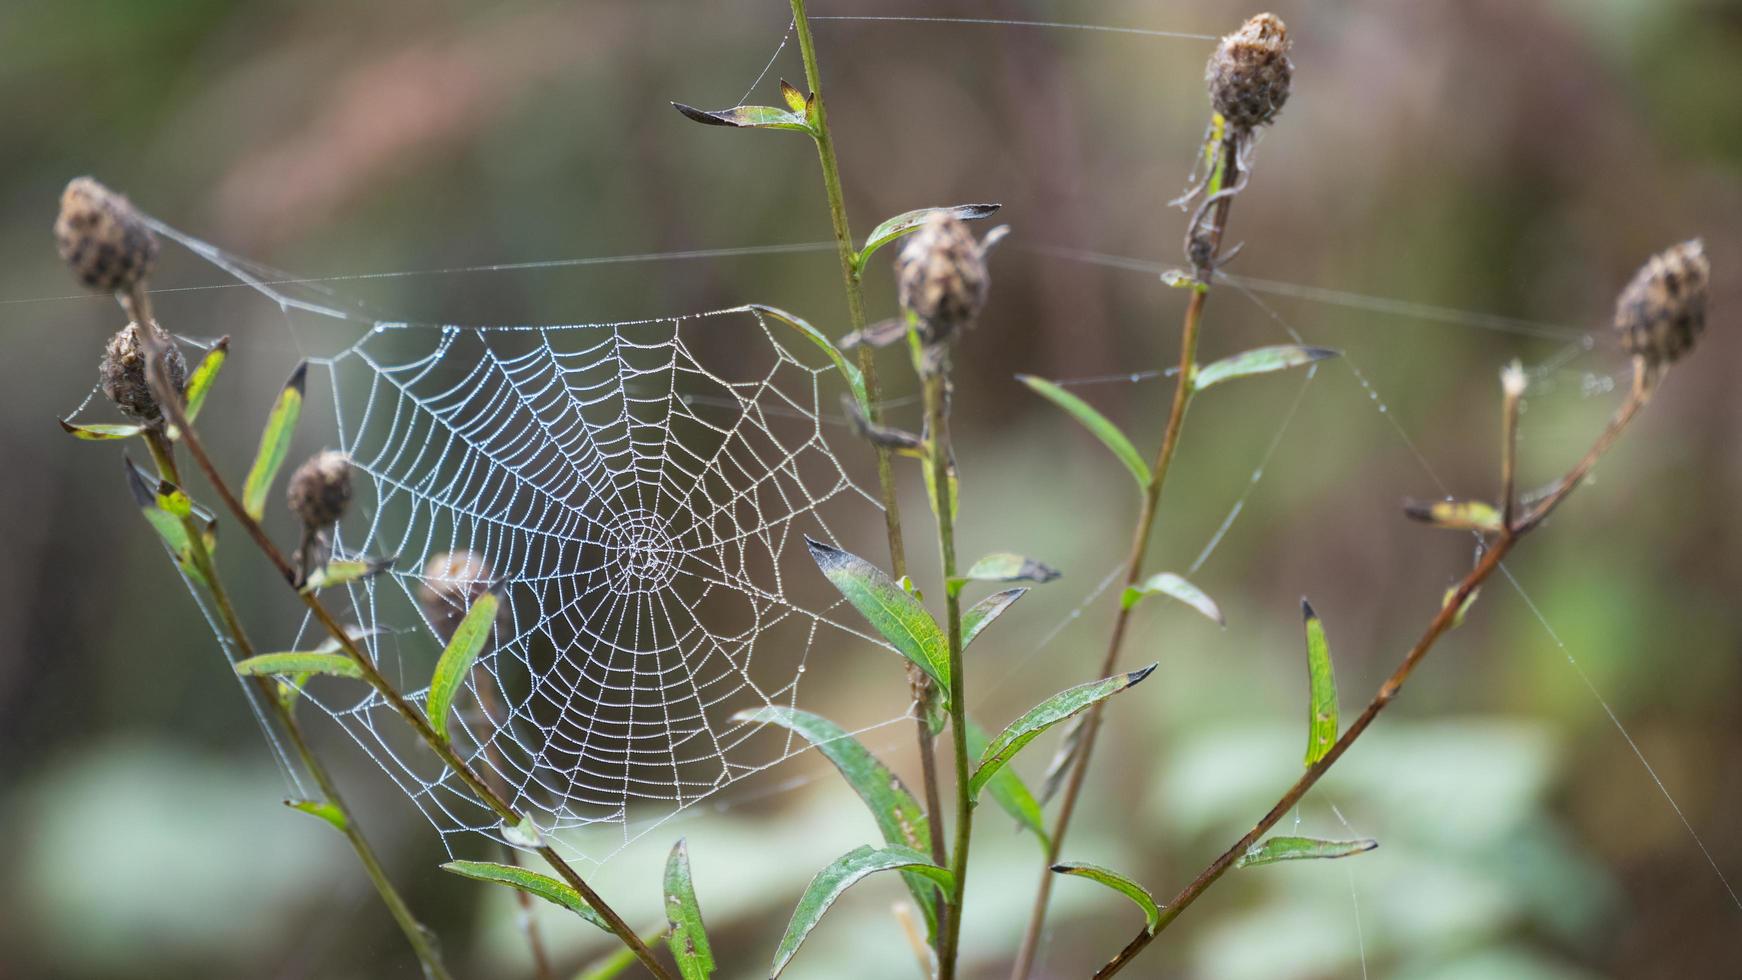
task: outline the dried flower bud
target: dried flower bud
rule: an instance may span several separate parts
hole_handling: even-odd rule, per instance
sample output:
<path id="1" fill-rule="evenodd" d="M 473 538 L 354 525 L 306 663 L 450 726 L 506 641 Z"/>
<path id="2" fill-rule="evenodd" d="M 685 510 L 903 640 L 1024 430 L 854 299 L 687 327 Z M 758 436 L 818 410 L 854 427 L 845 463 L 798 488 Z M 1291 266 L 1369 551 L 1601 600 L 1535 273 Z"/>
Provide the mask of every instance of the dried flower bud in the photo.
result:
<path id="1" fill-rule="evenodd" d="M 311 457 L 298 468 L 290 479 L 287 496 L 289 507 L 310 530 L 321 530 L 335 523 L 343 514 L 351 499 L 351 461 L 344 453 L 328 450 Z"/>
<path id="2" fill-rule="evenodd" d="M 1206 79 L 1213 107 L 1234 131 L 1247 131 L 1272 122 L 1289 98 L 1293 67 L 1287 55 L 1290 44 L 1285 24 L 1273 14 L 1265 13 L 1252 17 L 1236 32 L 1224 37 L 1206 66 Z"/>
<path id="3" fill-rule="evenodd" d="M 1703 241 L 1695 239 L 1674 246 L 1649 258 L 1618 297 L 1614 323 L 1626 350 L 1651 366 L 1671 363 L 1690 351 L 1705 325 L 1710 264 L 1703 251 Z"/>
<path id="4" fill-rule="evenodd" d="M 417 591 L 417 598 L 426 618 L 444 640 L 451 636 L 471 606 L 489 589 L 492 572 L 484 557 L 464 549 L 435 555 L 425 564 Z"/>
<path id="5" fill-rule="evenodd" d="M 96 291 L 111 292 L 129 289 L 149 275 L 158 253 L 157 239 L 128 199 L 87 176 L 72 180 L 65 189 L 54 229 L 59 253 L 81 283 Z"/>
<path id="6" fill-rule="evenodd" d="M 126 415 L 148 423 L 155 423 L 162 418 L 161 409 L 147 381 L 145 351 L 139 341 L 136 325 L 129 324 L 112 336 L 106 345 L 99 369 L 101 389 Z M 186 361 L 174 342 L 159 332 L 160 341 L 164 344 L 163 365 L 170 383 L 177 393 L 184 391 L 187 373 Z"/>
<path id="7" fill-rule="evenodd" d="M 935 211 L 904 243 L 895 261 L 900 305 L 917 316 L 922 326 L 922 339 L 929 345 L 941 344 L 953 337 L 958 328 L 971 324 L 984 305 L 989 282 L 982 247 L 962 220 L 945 211 Z"/>

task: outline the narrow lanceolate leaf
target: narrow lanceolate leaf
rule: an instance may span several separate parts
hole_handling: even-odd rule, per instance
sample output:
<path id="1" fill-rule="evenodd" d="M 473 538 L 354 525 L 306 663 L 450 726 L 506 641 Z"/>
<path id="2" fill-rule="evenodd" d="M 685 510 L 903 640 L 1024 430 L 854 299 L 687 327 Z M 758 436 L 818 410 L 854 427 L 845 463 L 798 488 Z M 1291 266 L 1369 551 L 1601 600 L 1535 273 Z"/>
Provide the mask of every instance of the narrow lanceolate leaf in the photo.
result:
<path id="1" fill-rule="evenodd" d="M 962 630 L 962 645 L 964 649 L 985 629 L 1028 591 L 1028 588 L 1014 588 L 995 593 L 983 599 L 963 612 L 961 624 Z"/>
<path id="2" fill-rule="evenodd" d="M 348 829 L 349 823 L 344 812 L 330 802 L 309 800 L 285 800 L 285 805 L 291 808 L 321 819 L 342 832 Z"/>
<path id="3" fill-rule="evenodd" d="M 1412 519 L 1438 527 L 1457 530 L 1485 532 L 1497 532 L 1502 530 L 1502 516 L 1498 509 L 1484 502 L 1473 500 L 1445 499 L 1434 501 L 1409 501 L 1405 503 L 1405 513 Z"/>
<path id="4" fill-rule="evenodd" d="M 846 380 L 855 399 L 863 411 L 869 416 L 870 404 L 862 374 L 828 338 L 802 318 L 774 307 L 758 304 L 751 304 L 749 309 L 772 317 L 795 329 L 825 353 Z"/>
<path id="5" fill-rule="evenodd" d="M 1236 867 L 1245 868 L 1291 860 L 1343 858 L 1375 849 L 1379 845 L 1376 840 L 1366 839 L 1335 841 L 1290 836 L 1271 837 L 1255 844 L 1236 863 Z"/>
<path id="6" fill-rule="evenodd" d="M 267 498 L 271 487 L 286 457 L 301 410 L 306 383 L 307 363 L 298 365 L 272 407 L 253 463 L 245 479 L 243 490 L 243 503 L 246 512 L 257 521 L 263 517 Z"/>
<path id="7" fill-rule="evenodd" d="M 206 578 L 192 560 L 192 544 L 183 519 L 163 506 L 161 501 L 168 498 L 169 494 L 160 494 L 160 488 L 173 486 L 148 475 L 128 457 L 124 456 L 123 460 L 130 493 L 145 518 L 168 548 L 181 571 L 199 584 L 208 584 Z"/>
<path id="8" fill-rule="evenodd" d="M 227 357 L 229 337 L 225 335 L 209 350 L 188 379 L 185 391 L 185 415 L 190 422 L 196 420 L 213 383 Z"/>
<path id="9" fill-rule="evenodd" d="M 886 843 L 928 854 L 931 846 L 929 827 L 923 807 L 898 777 L 846 730 L 818 714 L 787 707 L 773 705 L 736 714 L 733 720 L 779 725 L 805 738 L 829 760 L 865 804 Z M 906 872 L 907 885 L 926 916 L 928 927 L 934 928 L 938 897 L 933 883 L 921 875 Z"/>
<path id="10" fill-rule="evenodd" d="M 783 77 L 779 82 L 783 99 L 791 110 L 795 113 L 805 113 L 807 106 L 807 100 L 805 95 Z"/>
<path id="11" fill-rule="evenodd" d="M 935 212 L 946 212 L 961 220 L 975 220 L 987 217 L 998 211 L 1002 205 L 995 203 L 977 203 L 943 207 L 924 208 L 906 212 L 887 219 L 874 228 L 867 237 L 865 245 L 856 256 L 856 268 L 863 269 L 871 255 L 882 247 L 916 230 Z"/>
<path id="12" fill-rule="evenodd" d="M 1020 717 L 988 744 L 981 754 L 978 766 L 969 783 L 969 798 L 975 798 L 990 779 L 1024 747 L 1045 730 L 1140 682 L 1154 670 L 1155 664 L 1136 671 L 1119 674 L 1072 688 L 1054 695 Z"/>
<path id="13" fill-rule="evenodd" d="M 1449 629 L 1455 629 L 1461 627 L 1469 610 L 1478 598 L 1480 592 L 1479 588 L 1470 591 L 1454 614 Z M 1442 606 L 1448 606 L 1456 599 L 1458 588 L 1455 586 L 1447 588 L 1442 600 Z"/>
<path id="14" fill-rule="evenodd" d="M 305 593 L 369 578 L 391 567 L 396 558 L 379 558 L 335 560 L 310 574 L 300 590 Z"/>
<path id="15" fill-rule="evenodd" d="M 1320 761 L 1336 742 L 1339 735 L 1338 700 L 1330 651 L 1322 623 L 1308 602 L 1302 598 L 1302 609 L 1305 622 L 1310 690 L 1309 721 L 1309 741 L 1304 764 L 1309 767 Z"/>
<path id="16" fill-rule="evenodd" d="M 1008 766 L 999 770 L 986 784 L 987 790 L 999 807 L 1016 820 L 1019 828 L 1033 831 L 1043 852 L 1049 849 L 1049 839 L 1040 805 L 1014 768 Z M 990 739 L 981 727 L 970 720 L 964 729 L 969 753 L 976 756 L 984 753 Z"/>
<path id="17" fill-rule="evenodd" d="M 936 683 L 941 696 L 950 689 L 948 650 L 943 631 L 925 608 L 886 574 L 858 556 L 807 537 L 806 542 L 813 558 L 829 580 L 867 621 L 907 659 L 919 667 Z"/>
<path id="18" fill-rule="evenodd" d="M 1322 347 L 1299 345 L 1281 345 L 1250 350 L 1213 363 L 1196 371 L 1193 378 L 1193 389 L 1200 391 L 1225 381 L 1237 378 L 1289 369 L 1340 355 L 1339 351 Z"/>
<path id="19" fill-rule="evenodd" d="M 813 131 L 804 113 L 768 106 L 738 106 L 721 110 L 704 110 L 672 101 L 672 106 L 687 118 L 702 124 L 738 128 L 757 128 L 790 130 L 809 133 Z"/>
<path id="20" fill-rule="evenodd" d="M 292 651 L 257 655 L 237 662 L 234 667 L 236 673 L 243 676 L 263 676 L 317 674 L 359 679 L 363 676 L 360 667 L 350 656 L 341 653 Z"/>
<path id="21" fill-rule="evenodd" d="M 880 849 L 862 845 L 838 859 L 815 876 L 801 898 L 777 951 L 770 974 L 771 979 L 778 977 L 825 913 L 846 889 L 871 874 L 891 870 L 904 870 L 925 875 L 934 880 L 947 892 L 953 885 L 953 877 L 949 871 L 936 865 L 925 855 L 908 848 L 892 847 Z"/>
<path id="22" fill-rule="evenodd" d="M 1165 572 L 1153 575 L 1136 586 L 1126 588 L 1122 594 L 1122 605 L 1128 610 L 1150 595 L 1164 595 L 1184 603 L 1219 625 L 1226 626 L 1226 620 L 1216 603 L 1198 587 L 1174 573 Z"/>
<path id="23" fill-rule="evenodd" d="M 1153 895 L 1144 887 L 1128 877 L 1106 868 L 1084 863 L 1067 863 L 1054 864 L 1050 869 L 1056 873 L 1082 877 L 1102 884 L 1128 897 L 1142 909 L 1146 918 L 1146 931 L 1153 934 L 1159 923 L 1161 909 Z"/>
<path id="24" fill-rule="evenodd" d="M 1127 468 L 1142 490 L 1147 488 L 1151 480 L 1149 468 L 1126 436 L 1111 421 L 1078 397 L 1052 382 L 1032 376 L 1019 375 L 1018 379 L 1068 413 L 1104 443 Z"/>
<path id="25" fill-rule="evenodd" d="M 453 633 L 438 662 L 431 682 L 426 710 L 432 727 L 439 738 L 447 740 L 447 717 L 453 702 L 478 656 L 490 640 L 500 602 L 493 593 L 486 592 L 475 601 Z"/>
<path id="26" fill-rule="evenodd" d="M 587 903 L 580 893 L 566 883 L 546 875 L 520 867 L 489 862 L 469 861 L 461 860 L 440 865 L 442 869 L 470 879 L 503 885 L 545 900 L 574 912 L 586 921 L 607 932 L 612 931 L 605 919 Z"/>
<path id="27" fill-rule="evenodd" d="M 960 585 L 968 581 L 1001 582 L 1025 581 L 1043 584 L 1061 578 L 1061 572 L 1039 561 L 1009 552 L 1000 552 L 985 556 L 978 560 L 962 575 L 953 581 L 954 591 L 960 592 Z"/>
<path id="28" fill-rule="evenodd" d="M 693 885 L 685 840 L 680 838 L 670 853 L 665 869 L 664 880 L 665 908 L 669 924 L 668 945 L 678 966 L 683 980 L 707 980 L 716 968 Z"/>
<path id="29" fill-rule="evenodd" d="M 74 424 L 64 420 L 58 422 L 65 432 L 81 440 L 94 441 L 101 441 L 125 439 L 138 435 L 144 431 L 144 425 L 109 423 Z"/>

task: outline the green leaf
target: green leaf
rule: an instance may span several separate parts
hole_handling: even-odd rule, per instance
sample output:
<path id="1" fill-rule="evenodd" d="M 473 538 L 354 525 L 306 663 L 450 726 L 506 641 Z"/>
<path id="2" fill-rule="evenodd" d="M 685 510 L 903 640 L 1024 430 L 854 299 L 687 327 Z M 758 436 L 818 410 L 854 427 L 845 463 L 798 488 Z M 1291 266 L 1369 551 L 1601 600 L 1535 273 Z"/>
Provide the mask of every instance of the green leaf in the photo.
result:
<path id="1" fill-rule="evenodd" d="M 670 927 L 668 945 L 678 966 L 683 980 L 707 980 L 716 968 L 693 885 L 685 840 L 680 838 L 669 854 L 665 869 L 664 884 L 666 914 Z"/>
<path id="2" fill-rule="evenodd" d="M 798 709 L 772 705 L 735 714 L 734 720 L 781 726 L 802 736 L 829 760 L 863 801 L 887 844 L 908 847 L 927 854 L 931 846 L 929 827 L 923 807 L 894 772 L 888 768 L 847 731 L 822 716 Z M 905 878 L 930 927 L 935 928 L 937 897 L 934 886 L 922 876 L 906 873 Z"/>
<path id="3" fill-rule="evenodd" d="M 1319 761 L 1336 743 L 1339 733 L 1338 700 L 1330 651 L 1322 623 L 1304 596 L 1302 606 L 1306 634 L 1310 691 L 1309 720 L 1309 740 L 1304 764 L 1309 768 Z"/>
<path id="4" fill-rule="evenodd" d="M 234 666 L 235 673 L 242 676 L 265 676 L 315 674 L 361 679 L 363 675 L 360 667 L 350 656 L 341 653 L 293 651 L 262 654 L 239 661 Z"/>
<path id="5" fill-rule="evenodd" d="M 813 130 L 803 113 L 767 106 L 738 106 L 721 110 L 703 110 L 673 101 L 672 106 L 687 118 L 702 124 L 738 128 L 756 128 L 790 130 L 813 134 Z"/>
<path id="6" fill-rule="evenodd" d="M 1018 379 L 1068 413 L 1104 443 L 1132 474 L 1140 489 L 1147 490 L 1151 479 L 1149 468 L 1125 435 L 1109 420 L 1081 399 L 1052 382 L 1029 375 L 1018 375 Z"/>
<path id="7" fill-rule="evenodd" d="M 868 415 L 870 411 L 870 402 L 863 377 L 857 367 L 848 361 L 842 351 L 822 333 L 803 319 L 774 307 L 758 304 L 750 304 L 749 309 L 772 317 L 796 329 L 826 354 L 846 380 L 853 395 L 863 411 Z"/>
<path id="8" fill-rule="evenodd" d="M 348 830 L 349 824 L 346 814 L 331 802 L 308 800 L 284 800 L 285 805 L 291 808 L 321 819 L 342 832 Z"/>
<path id="9" fill-rule="evenodd" d="M 613 932 L 604 918 L 588 904 L 579 892 L 564 882 L 543 874 L 515 866 L 489 862 L 459 860 L 446 863 L 440 866 L 444 870 L 475 880 L 500 884 L 545 900 L 574 912 L 586 921 L 607 932 Z"/>
<path id="10" fill-rule="evenodd" d="M 782 77 L 779 82 L 783 99 L 791 110 L 795 113 L 803 114 L 807 108 L 807 100 L 805 95 L 798 89 Z"/>
<path id="11" fill-rule="evenodd" d="M 964 649 L 986 628 L 1027 592 L 1028 588 L 1014 588 L 995 593 L 983 599 L 963 612 L 961 621 L 962 635 L 962 645 Z"/>
<path id="12" fill-rule="evenodd" d="M 952 580 L 952 593 L 959 593 L 961 585 L 969 581 L 1000 582 L 1028 581 L 1043 584 L 1061 577 L 1060 572 L 1042 562 L 1009 552 L 1000 552 L 987 555 L 975 562 L 964 574 Z"/>
<path id="13" fill-rule="evenodd" d="M 436 666 L 430 686 L 426 711 L 435 734 L 443 741 L 448 740 L 447 715 L 472 666 L 489 641 L 499 608 L 499 600 L 493 593 L 485 592 L 474 602 L 461 622 L 455 629 Z"/>
<path id="14" fill-rule="evenodd" d="M 307 367 L 306 360 L 297 366 L 272 407 L 253 463 L 245 479 L 243 490 L 244 510 L 258 522 L 264 515 L 267 495 L 286 457 L 300 413 L 305 391 Z"/>
<path id="15" fill-rule="evenodd" d="M 615 980 L 639 964 L 636 952 L 625 944 L 585 967 L 572 980 Z M 666 936 L 667 928 L 663 923 L 659 928 L 642 933 L 643 942 L 651 948 Z"/>
<path id="16" fill-rule="evenodd" d="M 947 892 L 953 886 L 953 877 L 949 871 L 933 864 L 927 856 L 911 849 L 901 847 L 875 848 L 862 845 L 838 859 L 815 876 L 801 898 L 777 951 L 770 974 L 772 980 L 784 970 L 801 945 L 833 903 L 846 889 L 871 874 L 889 870 L 906 870 L 925 875 L 934 880 Z"/>
<path id="17" fill-rule="evenodd" d="M 185 414 L 189 422 L 196 420 L 209 392 L 211 386 L 227 357 L 229 337 L 225 336 L 219 339 L 207 353 L 189 377 L 185 391 Z"/>
<path id="18" fill-rule="evenodd" d="M 144 425 L 109 423 L 97 423 L 78 425 L 60 419 L 59 423 L 65 432 L 81 440 L 94 441 L 102 441 L 126 439 L 141 434 L 145 429 Z"/>
<path id="19" fill-rule="evenodd" d="M 1453 616 L 1449 629 L 1456 629 L 1462 626 L 1468 612 L 1477 599 L 1480 593 L 1480 588 L 1475 588 L 1469 593 Z M 1446 589 L 1442 599 L 1442 606 L 1450 605 L 1456 597 L 1458 590 L 1458 586 L 1451 586 Z"/>
<path id="20" fill-rule="evenodd" d="M 1159 924 L 1161 909 L 1153 895 L 1144 887 L 1128 877 L 1106 868 L 1090 864 L 1068 862 L 1052 865 L 1051 870 L 1056 873 L 1083 877 L 1102 884 L 1128 897 L 1142 909 L 1146 918 L 1146 932 L 1153 934 Z"/>
<path id="21" fill-rule="evenodd" d="M 1292 836 L 1271 837 L 1255 844 L 1235 862 L 1237 868 L 1255 867 L 1284 861 L 1310 859 L 1337 859 L 1373 850 L 1379 843 L 1372 839 L 1334 841 Z"/>
<path id="22" fill-rule="evenodd" d="M 396 559 L 392 557 L 330 561 L 322 568 L 315 570 L 303 585 L 301 591 L 306 593 L 371 577 L 391 567 Z"/>
<path id="23" fill-rule="evenodd" d="M 1225 627 L 1226 621 L 1217 604 L 1193 584 L 1174 573 L 1165 572 L 1153 575 L 1136 586 L 1126 588 L 1122 594 L 1122 606 L 1128 610 L 1150 595 L 1164 595 L 1182 602 L 1218 624 Z"/>
<path id="24" fill-rule="evenodd" d="M 922 476 L 931 510 L 935 517 L 939 515 L 937 489 L 937 484 L 933 471 L 931 456 L 928 452 L 921 456 Z M 960 498 L 958 474 L 953 460 L 949 460 L 946 478 L 948 492 L 950 496 L 952 521 L 959 513 Z"/>
<path id="25" fill-rule="evenodd" d="M 1024 747 L 1045 730 L 1140 682 L 1155 670 L 1156 664 L 1138 670 L 1120 674 L 1074 687 L 1054 695 L 1033 708 L 1013 722 L 982 751 L 978 766 L 969 783 L 969 798 L 976 798 L 986 783 Z"/>
<path id="26" fill-rule="evenodd" d="M 867 621 L 907 659 L 922 669 L 937 684 L 940 702 L 950 689 L 947 641 L 941 628 L 924 607 L 886 574 L 858 556 L 807 537 L 805 541 L 813 558 L 829 580 Z"/>
<path id="27" fill-rule="evenodd" d="M 870 256 L 880 248 L 916 230 L 935 212 L 946 212 L 962 220 L 975 220 L 987 217 L 998 211 L 1002 205 L 995 203 L 979 203 L 917 209 L 894 216 L 877 225 L 867 237 L 865 245 L 855 256 L 855 269 L 863 270 Z"/>
<path id="28" fill-rule="evenodd" d="M 173 485 L 150 476 L 137 466 L 130 457 L 124 456 L 123 460 L 130 493 L 145 518 L 168 548 L 181 571 L 194 581 L 209 587 L 206 577 L 193 562 L 191 541 L 183 518 L 163 507 L 163 501 L 172 500 L 179 492 Z"/>
<path id="29" fill-rule="evenodd" d="M 1040 805 L 1014 768 L 1004 766 L 986 784 L 988 791 L 999 807 L 1016 820 L 1020 828 L 1033 831 L 1044 853 L 1049 849 L 1050 843 Z M 989 742 L 988 736 L 980 726 L 970 720 L 964 729 L 969 753 L 976 756 L 984 753 Z"/>
<path id="30" fill-rule="evenodd" d="M 1194 391 L 1200 391 L 1229 380 L 1259 374 L 1274 372 L 1305 365 L 1340 355 L 1340 351 L 1322 347 L 1299 345 L 1281 345 L 1250 350 L 1213 363 L 1194 372 L 1192 383 Z"/>
<path id="31" fill-rule="evenodd" d="M 1490 504 L 1481 501 L 1453 499 L 1449 498 L 1430 502 L 1408 501 L 1405 505 L 1405 514 L 1412 519 L 1441 528 L 1488 533 L 1501 531 L 1503 522 L 1501 512 Z"/>

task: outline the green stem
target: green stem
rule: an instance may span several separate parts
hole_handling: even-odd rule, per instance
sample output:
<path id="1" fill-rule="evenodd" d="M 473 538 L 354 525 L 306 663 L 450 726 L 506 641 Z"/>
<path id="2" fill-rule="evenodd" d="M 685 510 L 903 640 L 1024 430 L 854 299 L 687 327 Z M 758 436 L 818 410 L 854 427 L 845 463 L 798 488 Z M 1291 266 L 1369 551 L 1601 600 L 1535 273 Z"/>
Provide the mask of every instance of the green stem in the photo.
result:
<path id="1" fill-rule="evenodd" d="M 808 88 L 814 101 L 812 135 L 817 149 L 848 306 L 850 330 L 860 333 L 866 325 L 863 295 L 862 273 L 846 209 L 838 164 L 828 120 L 814 40 L 807 17 L 805 0 L 791 0 L 794 31 L 799 41 Z M 941 865 L 946 861 L 939 783 L 934 741 L 927 722 L 929 683 L 922 673 L 910 668 L 910 677 L 917 695 L 916 739 L 920 757 L 933 859 Z M 890 449 L 876 446 L 880 499 L 883 506 L 892 573 L 898 579 L 907 574 L 902 524 Z M 856 357 L 867 393 L 869 420 L 875 425 L 883 424 L 883 410 L 874 349 L 868 344 L 859 346 Z"/>
<path id="2" fill-rule="evenodd" d="M 383 902 L 432 980 L 451 980 L 430 931 L 421 924 L 392 883 L 329 772 L 314 753 L 290 705 L 280 697 L 273 680 L 258 676 L 250 678 L 263 701 L 271 706 L 281 726 L 295 748 L 304 767 L 315 780 L 325 801 L 340 813 L 344 825 L 340 829 L 352 847 Z M 255 650 L 218 575 L 217 568 L 199 528 L 190 515 L 180 518 L 189 541 L 190 559 L 206 580 L 207 589 L 241 660 L 255 655 Z M 179 486 L 181 481 L 171 445 L 156 429 L 146 432 L 146 443 L 163 478 Z"/>
<path id="3" fill-rule="evenodd" d="M 1213 269 L 1208 266 L 1195 270 L 1197 278 L 1183 320 L 1175 390 L 1162 441 L 1143 496 L 1125 564 L 1125 587 L 1137 585 L 1142 575 L 1162 495 L 1195 390 L 1193 382 L 1202 319 Z M 1104 703 L 1097 703 L 1085 713 L 1078 750 L 1073 760 L 1022 943 L 1011 975 L 1013 980 L 1026 980 L 1033 966 L 1048 909 L 1053 881 L 1057 876 L 1050 868 L 1057 863 L 1088 773 L 1090 758 L 1099 733 Z M 1097 678 L 1114 674 L 1129 627 L 1131 610 L 1122 602 L 1115 614 L 1112 630 Z M 1234 147 L 1224 139 L 1220 152 L 1220 170 L 1207 189 L 1209 195 L 1236 183 L 1238 162 Z M 1220 250 L 1231 198 L 1223 198 L 1215 204 L 1207 233 L 1210 237 L 1209 262 L 1213 263 Z"/>

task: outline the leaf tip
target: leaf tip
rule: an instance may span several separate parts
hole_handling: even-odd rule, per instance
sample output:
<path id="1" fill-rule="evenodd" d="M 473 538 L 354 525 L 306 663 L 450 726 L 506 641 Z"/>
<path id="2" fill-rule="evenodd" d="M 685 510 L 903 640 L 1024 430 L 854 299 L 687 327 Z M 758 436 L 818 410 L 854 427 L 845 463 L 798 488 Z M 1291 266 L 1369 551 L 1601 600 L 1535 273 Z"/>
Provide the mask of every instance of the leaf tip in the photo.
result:
<path id="1" fill-rule="evenodd" d="M 1318 618 L 1317 614 L 1307 598 L 1308 597 L 1302 596 L 1300 601 L 1301 605 L 1301 609 L 1304 621 L 1310 622 Z"/>
<path id="2" fill-rule="evenodd" d="M 1126 675 L 1127 679 L 1127 686 L 1134 686 L 1141 682 L 1157 669 L 1159 663 L 1153 663 L 1145 667 L 1130 672 Z"/>
<path id="3" fill-rule="evenodd" d="M 295 390 L 299 396 L 306 392 L 306 378 L 308 366 L 307 359 L 299 362 L 287 381 L 285 386 L 285 390 Z"/>

